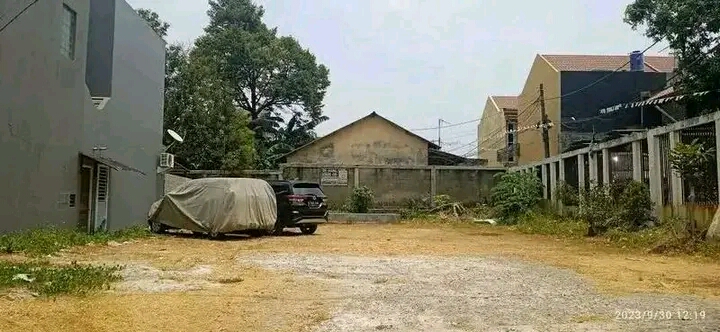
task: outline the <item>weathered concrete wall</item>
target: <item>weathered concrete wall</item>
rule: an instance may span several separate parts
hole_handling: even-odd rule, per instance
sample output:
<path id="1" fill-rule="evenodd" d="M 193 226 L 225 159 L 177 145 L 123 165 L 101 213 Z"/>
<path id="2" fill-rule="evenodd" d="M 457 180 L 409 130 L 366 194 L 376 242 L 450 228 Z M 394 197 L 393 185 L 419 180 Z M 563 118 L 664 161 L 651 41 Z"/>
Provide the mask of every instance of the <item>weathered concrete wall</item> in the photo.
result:
<path id="1" fill-rule="evenodd" d="M 428 143 L 396 127 L 379 117 L 369 117 L 330 135 L 325 137 L 287 157 L 287 163 L 313 163 L 355 165 L 360 164 L 383 165 L 428 165 Z"/>
<path id="2" fill-rule="evenodd" d="M 405 205 L 408 200 L 422 198 L 431 195 L 449 195 L 455 200 L 467 203 L 485 202 L 489 200 L 491 188 L 494 184 L 494 175 L 503 171 L 503 168 L 479 167 L 440 166 L 393 167 L 389 166 L 368 166 L 346 167 L 335 165 L 283 165 L 283 178 L 320 182 L 331 207 L 338 207 L 345 203 L 355 186 L 367 186 L 375 192 L 376 207 L 397 207 Z M 340 184 L 334 184 L 323 183 L 323 170 L 347 170 L 347 182 Z"/>

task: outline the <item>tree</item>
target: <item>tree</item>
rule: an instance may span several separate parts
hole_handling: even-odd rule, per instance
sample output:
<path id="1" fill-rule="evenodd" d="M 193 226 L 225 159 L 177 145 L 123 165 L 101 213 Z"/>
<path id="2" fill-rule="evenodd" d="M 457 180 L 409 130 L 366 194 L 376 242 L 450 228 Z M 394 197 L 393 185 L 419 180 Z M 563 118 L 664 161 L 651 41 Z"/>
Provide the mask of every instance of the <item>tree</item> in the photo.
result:
<path id="1" fill-rule="evenodd" d="M 324 96 L 330 84 L 328 68 L 318 63 L 314 55 L 308 50 L 303 48 L 295 38 L 287 36 L 278 36 L 277 29 L 270 29 L 262 22 L 263 8 L 254 4 L 249 0 L 212 0 L 210 4 L 210 22 L 205 34 L 196 41 L 197 54 L 207 62 L 214 65 L 214 69 L 225 83 L 231 93 L 233 104 L 239 109 L 248 113 L 250 118 L 250 127 L 255 133 L 257 150 L 262 156 L 262 160 L 268 159 L 272 146 L 278 143 L 280 130 L 287 117 L 294 118 L 296 122 L 307 124 L 303 129 L 310 131 L 318 124 L 328 119 L 322 112 Z M 283 142 L 294 148 L 304 140 L 292 140 Z"/>
<path id="2" fill-rule="evenodd" d="M 625 11 L 625 22 L 631 25 L 633 29 L 637 29 L 641 26 L 645 26 L 645 32 L 646 36 L 656 41 L 664 39 L 668 41 L 671 49 L 675 50 L 680 72 L 680 82 L 687 90 L 702 90 L 717 89 L 720 78 L 720 48 L 716 46 L 720 40 L 720 7 L 716 0 L 635 0 L 632 4 L 628 5 Z"/>
<path id="3" fill-rule="evenodd" d="M 141 8 L 136 10 L 137 14 L 147 22 L 148 24 L 160 37 L 165 38 L 170 27 L 169 23 L 162 21 L 157 13 L 153 11 L 148 9 Z"/>
<path id="4" fill-rule="evenodd" d="M 233 105 L 232 99 L 216 71 L 201 58 L 194 56 L 191 49 L 180 44 L 169 44 L 166 49 L 164 112 L 163 129 L 172 129 L 180 132 L 184 137 L 184 143 L 173 145 L 172 151 L 185 166 L 195 169 L 216 169 L 237 170 L 251 168 L 255 161 L 253 133 L 249 128 L 249 118 L 246 112 L 238 112 Z M 162 38 L 166 37 L 170 25 L 160 19 L 158 13 L 145 9 L 138 9 L 138 13 Z M 167 146 L 173 142 L 166 134 L 163 143 Z"/>
<path id="5" fill-rule="evenodd" d="M 171 128 L 182 133 L 185 139 L 183 143 L 174 145 L 173 151 L 186 166 L 195 169 L 214 169 L 237 170 L 251 168 L 255 161 L 255 152 L 253 144 L 253 133 L 249 128 L 249 118 L 246 112 L 238 111 L 233 105 L 231 95 L 210 65 L 190 51 L 174 44 L 169 53 L 169 66 L 166 78 L 169 83 L 166 87 L 165 117 L 164 122 L 166 129 Z"/>

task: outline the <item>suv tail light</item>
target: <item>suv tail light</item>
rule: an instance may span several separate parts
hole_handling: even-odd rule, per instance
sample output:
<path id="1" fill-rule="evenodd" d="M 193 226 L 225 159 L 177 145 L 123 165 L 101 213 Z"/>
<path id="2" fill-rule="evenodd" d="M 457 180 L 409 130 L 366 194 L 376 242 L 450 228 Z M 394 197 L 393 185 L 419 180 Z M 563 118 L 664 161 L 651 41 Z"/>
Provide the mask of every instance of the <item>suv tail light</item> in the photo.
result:
<path id="1" fill-rule="evenodd" d="M 304 205 L 305 203 L 305 197 L 301 195 L 289 195 L 287 196 L 291 204 L 296 205 Z"/>

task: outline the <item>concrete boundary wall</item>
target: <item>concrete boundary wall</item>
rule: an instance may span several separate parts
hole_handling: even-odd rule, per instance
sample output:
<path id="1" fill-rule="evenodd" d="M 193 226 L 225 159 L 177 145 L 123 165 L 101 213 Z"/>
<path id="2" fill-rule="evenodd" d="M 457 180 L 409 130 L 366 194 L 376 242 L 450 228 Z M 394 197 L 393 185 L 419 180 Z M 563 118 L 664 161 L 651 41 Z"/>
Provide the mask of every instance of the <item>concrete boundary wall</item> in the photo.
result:
<path id="1" fill-rule="evenodd" d="M 332 207 L 340 207 L 352 193 L 353 187 L 366 186 L 373 190 L 376 200 L 375 205 L 379 207 L 400 207 L 406 205 L 408 201 L 438 195 L 450 195 L 453 199 L 466 203 L 488 202 L 490 195 L 490 191 L 495 182 L 494 174 L 505 172 L 505 168 L 493 167 L 463 166 L 404 166 L 382 165 L 303 164 L 295 163 L 281 165 L 282 178 L 290 180 L 295 179 L 320 182 Z"/>

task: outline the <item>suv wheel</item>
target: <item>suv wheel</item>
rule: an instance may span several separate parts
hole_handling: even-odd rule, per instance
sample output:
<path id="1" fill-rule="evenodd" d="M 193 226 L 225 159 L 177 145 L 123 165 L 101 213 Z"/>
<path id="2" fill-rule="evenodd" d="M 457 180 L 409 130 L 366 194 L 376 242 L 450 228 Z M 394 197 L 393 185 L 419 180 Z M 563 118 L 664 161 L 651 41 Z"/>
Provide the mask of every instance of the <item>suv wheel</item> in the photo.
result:
<path id="1" fill-rule="evenodd" d="M 307 225 L 303 226 L 300 226 L 300 231 L 301 229 L 302 234 L 308 235 L 312 234 L 316 232 L 318 226 L 316 225 Z"/>
<path id="2" fill-rule="evenodd" d="M 160 234 L 164 233 L 167 229 L 165 225 L 161 223 L 157 222 L 150 222 L 149 226 L 151 232 L 156 234 Z"/>

